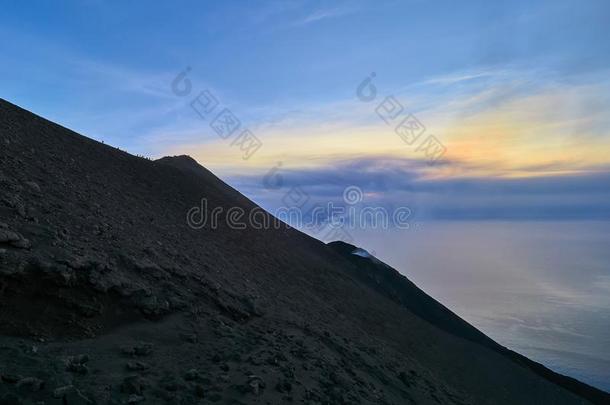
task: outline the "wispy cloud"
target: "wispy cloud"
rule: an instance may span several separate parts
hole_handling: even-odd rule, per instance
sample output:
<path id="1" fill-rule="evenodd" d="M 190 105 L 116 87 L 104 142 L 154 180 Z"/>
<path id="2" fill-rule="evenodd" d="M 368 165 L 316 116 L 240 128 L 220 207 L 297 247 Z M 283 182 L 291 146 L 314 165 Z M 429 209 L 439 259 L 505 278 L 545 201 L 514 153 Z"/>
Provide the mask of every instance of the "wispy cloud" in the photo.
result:
<path id="1" fill-rule="evenodd" d="M 293 25 L 298 26 L 302 26 L 307 25 L 318 22 L 323 20 L 340 17 L 354 12 L 357 10 L 352 7 L 334 7 L 336 8 L 319 9 L 312 12 L 305 17 L 295 21 Z"/>
<path id="2" fill-rule="evenodd" d="M 489 72 L 466 75 L 462 73 L 428 79 L 423 83 L 395 94 L 409 112 L 415 113 L 431 133 L 435 134 L 447 147 L 447 160 L 462 163 L 451 167 L 440 165 L 426 169 L 428 177 L 466 176 L 519 177 L 555 175 L 581 172 L 583 166 L 604 165 L 610 160 L 610 123 L 604 112 L 610 107 L 610 99 L 607 95 L 610 82 L 599 82 L 595 84 L 562 82 L 541 79 L 536 72 Z M 366 104 L 354 98 L 327 103 L 258 107 L 238 112 L 254 119 L 247 124 L 265 144 L 254 160 L 242 161 L 236 151 L 228 147 L 225 141 L 214 137 L 207 128 L 207 122 L 191 121 L 193 128 L 184 128 L 184 132 L 197 133 L 198 138 L 185 142 L 176 142 L 166 151 L 170 154 L 189 153 L 220 173 L 235 173 L 241 170 L 264 170 L 281 160 L 290 167 L 309 167 L 355 156 L 390 156 L 406 159 L 422 159 L 397 136 L 393 127 L 385 124 L 375 112 L 376 103 Z M 478 80 L 460 79 L 466 77 L 482 78 L 482 85 Z"/>
<path id="3" fill-rule="evenodd" d="M 466 81 L 488 77 L 493 76 L 498 76 L 499 72 L 496 70 L 483 70 L 481 71 L 474 71 L 458 72 L 450 74 L 438 76 L 422 81 L 417 84 L 421 85 L 451 85 Z"/>

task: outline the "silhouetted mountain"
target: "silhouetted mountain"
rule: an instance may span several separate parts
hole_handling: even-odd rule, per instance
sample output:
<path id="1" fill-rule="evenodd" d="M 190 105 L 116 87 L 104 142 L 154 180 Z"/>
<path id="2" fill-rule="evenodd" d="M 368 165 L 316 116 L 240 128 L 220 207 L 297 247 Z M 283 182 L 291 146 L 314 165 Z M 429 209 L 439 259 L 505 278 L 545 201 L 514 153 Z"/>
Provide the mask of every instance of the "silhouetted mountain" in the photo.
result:
<path id="1" fill-rule="evenodd" d="M 356 277 L 381 294 L 389 298 L 430 323 L 446 332 L 482 345 L 507 356 L 516 362 L 532 370 L 541 376 L 562 386 L 594 402 L 603 403 L 608 400 L 608 395 L 577 380 L 554 372 L 546 367 L 500 345 L 456 315 L 447 308 L 426 294 L 399 272 L 372 256 L 357 253 L 363 250 L 342 241 L 328 243 L 333 248 L 354 264 L 351 270 Z"/>
<path id="2" fill-rule="evenodd" d="M 327 245 L 262 214 L 273 225 L 262 230 L 252 226 L 239 229 L 222 220 L 216 224 L 203 220 L 195 227 L 189 226 L 186 214 L 201 206 L 209 216 L 214 209 L 242 208 L 247 215 L 259 207 L 185 155 L 151 162 L 82 136 L 0 100 L 0 404 L 36 404 L 205 403 L 436 404 L 557 404 L 608 403 L 608 394 L 557 374 L 505 349 L 448 310 L 391 268 L 370 258 L 352 254 L 356 248 L 340 242 Z"/>

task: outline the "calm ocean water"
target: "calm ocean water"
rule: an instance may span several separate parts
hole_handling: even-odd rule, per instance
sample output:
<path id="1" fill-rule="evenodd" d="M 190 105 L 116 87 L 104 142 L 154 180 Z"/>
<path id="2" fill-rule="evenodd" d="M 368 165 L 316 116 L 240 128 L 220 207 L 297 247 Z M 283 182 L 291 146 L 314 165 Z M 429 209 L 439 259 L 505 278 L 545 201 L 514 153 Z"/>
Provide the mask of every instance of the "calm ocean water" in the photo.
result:
<path id="1" fill-rule="evenodd" d="M 354 232 L 357 243 L 400 271 L 425 291 L 498 342 L 543 364 L 558 372 L 572 376 L 610 392 L 610 222 L 479 222 L 423 222 L 409 230 L 399 231 L 369 230 Z"/>

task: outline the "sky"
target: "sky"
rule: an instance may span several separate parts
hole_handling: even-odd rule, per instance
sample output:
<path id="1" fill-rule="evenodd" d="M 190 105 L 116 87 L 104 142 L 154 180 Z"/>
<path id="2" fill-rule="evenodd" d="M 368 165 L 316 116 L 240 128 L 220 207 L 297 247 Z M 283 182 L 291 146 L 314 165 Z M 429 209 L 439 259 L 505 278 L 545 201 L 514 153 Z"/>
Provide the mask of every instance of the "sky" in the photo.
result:
<path id="1" fill-rule="evenodd" d="M 268 210 L 283 206 L 295 190 L 309 205 L 342 200 L 346 187 L 358 187 L 363 205 L 410 208 L 419 220 L 528 220 L 610 219 L 610 3 L 606 1 L 315 1 L 303 0 L 287 1 L 163 2 L 83 0 L 79 1 L 5 2 L 0 13 L 0 97 L 88 136 L 136 154 L 154 157 L 188 154 Z M 227 116 L 240 126 L 221 126 Z"/>

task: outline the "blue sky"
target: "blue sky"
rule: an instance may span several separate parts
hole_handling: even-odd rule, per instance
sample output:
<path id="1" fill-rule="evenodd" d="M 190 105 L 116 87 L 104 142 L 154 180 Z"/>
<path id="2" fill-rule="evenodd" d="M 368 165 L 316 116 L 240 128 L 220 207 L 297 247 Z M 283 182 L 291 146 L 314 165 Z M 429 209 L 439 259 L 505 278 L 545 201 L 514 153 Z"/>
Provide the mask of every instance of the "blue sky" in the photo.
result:
<path id="1" fill-rule="evenodd" d="M 603 1 L 335 1 L 249 1 L 160 3 L 89 0 L 5 4 L 0 15 L 0 79 L 1 97 L 86 135 L 143 155 L 190 154 L 268 209 L 280 204 L 283 190 L 264 190 L 259 179 L 280 161 L 287 187 L 307 187 L 313 199 L 341 198 L 340 189 L 353 184 L 362 188 L 373 202 L 386 205 L 415 204 L 429 218 L 610 218 L 608 171 L 610 160 L 610 3 Z M 263 147 L 248 161 L 189 108 L 189 100 L 206 88 L 263 142 Z M 447 147 L 442 164 L 430 165 L 402 141 L 374 110 L 386 96 L 393 96 Z M 357 100 L 356 87 L 373 71 L 379 96 L 372 104 Z M 171 91 L 172 80 L 188 66 L 193 92 L 184 98 Z"/>

